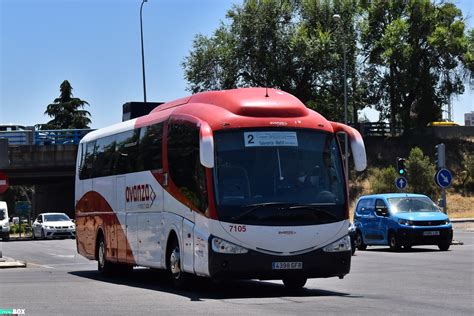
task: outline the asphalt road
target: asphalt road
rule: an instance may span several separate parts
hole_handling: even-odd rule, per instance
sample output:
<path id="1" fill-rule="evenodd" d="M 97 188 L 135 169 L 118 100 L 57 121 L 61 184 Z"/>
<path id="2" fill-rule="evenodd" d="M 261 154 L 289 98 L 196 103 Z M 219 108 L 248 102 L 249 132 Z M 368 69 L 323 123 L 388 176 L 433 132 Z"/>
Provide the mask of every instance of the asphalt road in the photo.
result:
<path id="1" fill-rule="evenodd" d="M 474 232 L 455 230 L 455 238 L 465 244 L 452 246 L 448 252 L 439 252 L 436 246 L 415 247 L 409 252 L 392 253 L 385 247 L 370 248 L 366 251 L 357 251 L 353 258 L 351 273 L 342 280 L 335 278 L 309 280 L 302 292 L 288 292 L 279 281 L 239 281 L 217 284 L 202 281 L 191 291 L 178 291 L 173 288 L 162 273 L 146 269 L 136 269 L 130 276 L 105 278 L 96 271 L 96 262 L 88 260 L 75 253 L 75 240 L 1 242 L 0 247 L 4 256 L 28 261 L 28 268 L 0 269 L 0 309 L 25 309 L 26 315 L 177 315 L 197 314 L 299 315 L 336 314 L 375 315 L 417 314 L 474 315 Z"/>

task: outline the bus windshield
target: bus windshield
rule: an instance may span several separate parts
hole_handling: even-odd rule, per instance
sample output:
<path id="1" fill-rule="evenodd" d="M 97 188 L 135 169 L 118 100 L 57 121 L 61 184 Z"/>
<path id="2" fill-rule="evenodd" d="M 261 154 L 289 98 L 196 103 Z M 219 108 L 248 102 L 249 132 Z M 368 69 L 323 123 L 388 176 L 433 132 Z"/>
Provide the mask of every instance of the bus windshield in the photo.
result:
<path id="1" fill-rule="evenodd" d="M 218 216 L 221 221 L 260 225 L 280 226 L 313 225 L 339 221 L 345 219 L 345 187 L 341 156 L 338 143 L 334 134 L 320 131 L 299 129 L 289 130 L 270 130 L 254 129 L 246 130 L 220 131 L 215 133 L 216 155 L 216 166 L 214 170 L 214 183 Z"/>

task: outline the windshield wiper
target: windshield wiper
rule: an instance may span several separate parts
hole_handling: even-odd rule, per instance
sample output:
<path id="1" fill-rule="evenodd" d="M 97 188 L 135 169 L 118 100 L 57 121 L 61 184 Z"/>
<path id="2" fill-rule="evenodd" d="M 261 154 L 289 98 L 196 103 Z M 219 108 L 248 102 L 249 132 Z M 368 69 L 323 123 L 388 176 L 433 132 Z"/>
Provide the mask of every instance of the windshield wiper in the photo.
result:
<path id="1" fill-rule="evenodd" d="M 259 209 L 271 206 L 281 206 L 279 207 L 291 205 L 294 203 L 271 202 L 266 202 L 268 203 L 258 203 L 254 204 L 244 205 L 241 207 L 249 207 L 251 208 L 242 213 L 231 218 L 233 221 L 237 221 L 245 217 L 255 211 Z"/>
<path id="2" fill-rule="evenodd" d="M 305 209 L 313 210 L 318 212 L 318 213 L 326 215 L 326 216 L 336 220 L 340 218 L 339 217 L 328 211 L 320 207 L 325 205 L 323 204 L 297 204 L 299 205 L 290 206 L 289 208 L 290 210 Z"/>

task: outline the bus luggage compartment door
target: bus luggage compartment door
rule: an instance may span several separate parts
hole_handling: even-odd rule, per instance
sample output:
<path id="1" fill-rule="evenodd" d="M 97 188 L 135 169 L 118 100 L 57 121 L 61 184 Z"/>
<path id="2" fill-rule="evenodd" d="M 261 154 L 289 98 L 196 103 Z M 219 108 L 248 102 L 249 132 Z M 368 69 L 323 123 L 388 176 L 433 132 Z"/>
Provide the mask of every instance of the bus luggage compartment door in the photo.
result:
<path id="1" fill-rule="evenodd" d="M 191 273 L 194 273 L 194 244 L 193 240 L 194 238 L 193 233 L 194 227 L 194 223 L 186 219 L 183 219 L 182 232 L 183 233 L 182 238 L 182 246 L 181 244 L 182 252 L 182 263 L 184 271 Z"/>

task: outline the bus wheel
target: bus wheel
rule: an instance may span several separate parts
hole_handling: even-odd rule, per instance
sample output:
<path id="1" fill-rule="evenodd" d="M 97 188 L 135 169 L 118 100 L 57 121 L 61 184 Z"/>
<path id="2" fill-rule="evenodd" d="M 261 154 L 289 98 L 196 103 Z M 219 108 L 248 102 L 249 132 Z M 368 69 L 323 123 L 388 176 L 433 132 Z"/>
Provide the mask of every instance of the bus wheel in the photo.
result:
<path id="1" fill-rule="evenodd" d="M 190 276 L 186 272 L 182 271 L 181 262 L 180 257 L 181 259 L 179 244 L 176 237 L 174 237 L 170 244 L 167 257 L 168 262 L 168 270 L 172 280 L 175 287 L 180 288 L 184 288 L 188 283 Z"/>
<path id="2" fill-rule="evenodd" d="M 100 235 L 99 235 L 97 255 L 98 265 L 98 271 L 99 271 L 105 275 L 108 275 L 112 273 L 112 263 L 106 261 L 106 247 L 104 238 Z"/>
<path id="3" fill-rule="evenodd" d="M 303 277 L 298 277 L 294 276 L 296 277 L 287 277 L 283 278 L 283 283 L 287 289 L 295 290 L 303 288 L 307 281 L 307 278 Z"/>

